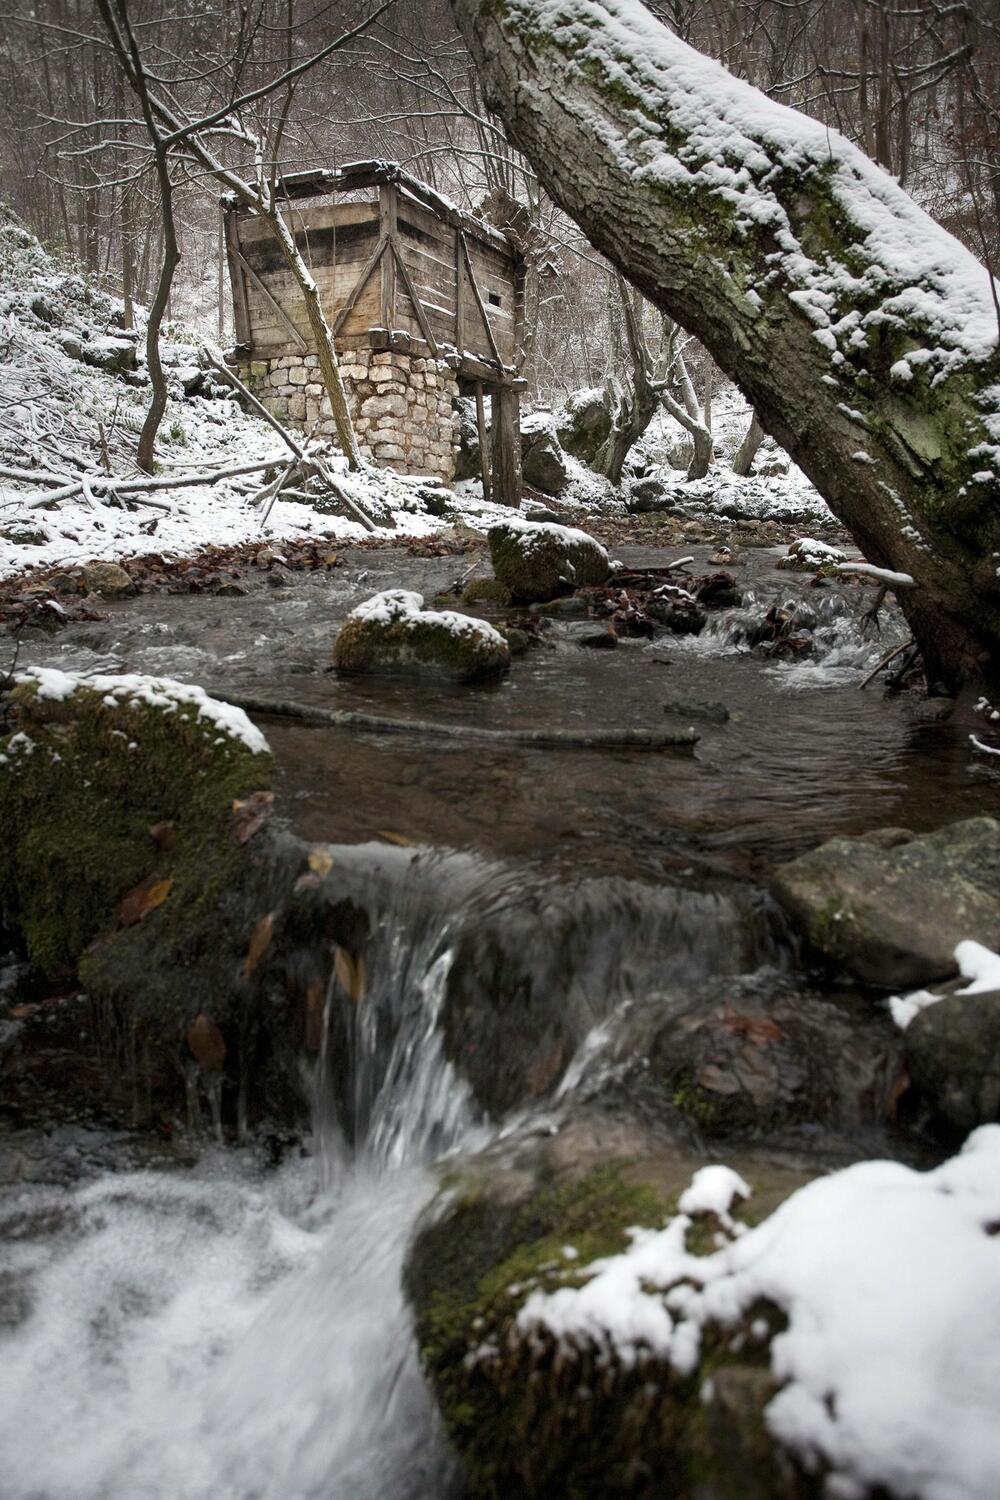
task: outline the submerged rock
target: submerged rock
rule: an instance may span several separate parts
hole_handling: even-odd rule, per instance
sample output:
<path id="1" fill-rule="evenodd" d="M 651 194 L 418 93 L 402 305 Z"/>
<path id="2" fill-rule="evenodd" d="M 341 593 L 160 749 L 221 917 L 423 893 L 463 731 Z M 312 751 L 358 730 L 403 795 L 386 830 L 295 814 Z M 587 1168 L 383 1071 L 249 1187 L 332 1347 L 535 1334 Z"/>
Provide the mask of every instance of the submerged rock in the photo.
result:
<path id="1" fill-rule="evenodd" d="M 777 870 L 773 881 L 776 896 L 811 947 L 867 984 L 894 989 L 951 977 L 956 973 L 955 947 L 969 937 L 995 950 L 1000 944 L 1000 821 L 983 816 L 952 824 L 921 838 L 899 829 L 881 829 L 863 837 L 833 839 Z"/>
<path id="2" fill-rule="evenodd" d="M 509 668 L 510 650 L 501 634 L 484 621 L 452 611 L 424 611 L 422 595 L 404 590 L 389 590 L 371 598 L 351 612 L 339 633 L 333 648 L 333 662 L 338 671 L 353 674 L 385 674 L 442 677 L 462 681 L 476 681 L 498 676 Z"/>
<path id="3" fill-rule="evenodd" d="M 572 589 L 606 582 L 610 573 L 608 554 L 602 545 L 582 531 L 549 523 L 537 523 L 513 518 L 491 528 L 488 535 L 494 572 L 497 579 L 508 588 L 516 601 L 527 603 L 548 601 Z"/>
<path id="4" fill-rule="evenodd" d="M 492 604 L 507 606 L 512 602 L 510 591 L 497 578 L 472 578 L 465 586 L 461 595 L 461 602 L 469 605 Z"/>

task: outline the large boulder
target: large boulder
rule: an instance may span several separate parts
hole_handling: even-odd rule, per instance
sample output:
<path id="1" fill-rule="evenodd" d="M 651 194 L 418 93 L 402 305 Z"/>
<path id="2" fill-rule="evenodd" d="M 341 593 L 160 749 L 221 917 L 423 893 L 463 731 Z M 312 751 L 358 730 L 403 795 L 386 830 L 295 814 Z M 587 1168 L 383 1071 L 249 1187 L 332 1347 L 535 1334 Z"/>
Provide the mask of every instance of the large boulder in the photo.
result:
<path id="1" fill-rule="evenodd" d="M 606 396 L 602 390 L 594 388 L 576 391 L 569 396 L 555 419 L 556 430 L 562 448 L 573 456 L 592 467 L 600 451 L 610 436 L 612 424 L 611 414 Z"/>
<path id="2" fill-rule="evenodd" d="M 583 531 L 554 524 L 511 519 L 492 527 L 488 534 L 494 575 L 519 603 L 544 602 L 578 587 L 603 584 L 611 574 L 608 555 L 603 546 Z"/>
<path id="3" fill-rule="evenodd" d="M 903 829 L 881 829 L 863 837 L 833 839 L 777 870 L 773 884 L 775 895 L 812 949 L 867 984 L 894 989 L 952 977 L 957 971 L 955 946 L 970 937 L 990 948 L 1000 947 L 1000 821 L 979 816 L 918 837 Z"/>
<path id="4" fill-rule="evenodd" d="M 546 494 L 557 495 L 564 489 L 568 481 L 568 470 L 551 415 L 541 411 L 525 417 L 521 425 L 521 456 L 522 478 L 526 484 Z"/>
<path id="5" fill-rule="evenodd" d="M 913 1083 L 943 1116 L 965 1132 L 977 1125 L 1000 1120 L 1000 989 L 981 993 L 949 996 L 921 1011 L 906 1030 L 906 1060 Z"/>
<path id="6" fill-rule="evenodd" d="M 556 1122 L 551 1135 L 513 1136 L 476 1159 L 449 1161 L 439 1197 L 418 1227 L 404 1274 L 423 1362 L 465 1469 L 467 1500 L 617 1500 L 819 1500 L 820 1496 L 876 1497 L 995 1494 L 1000 1480 L 1000 1449 L 994 1439 L 997 1378 L 994 1322 L 982 1313 L 998 1296 L 998 1268 L 991 1237 L 1000 1213 L 1000 1126 L 977 1130 L 959 1155 L 926 1174 L 886 1160 L 865 1161 L 807 1183 L 790 1169 L 740 1157 L 709 1165 L 627 1123 L 591 1115 Z"/>
<path id="7" fill-rule="evenodd" d="M 338 671 L 351 674 L 415 675 L 474 682 L 495 677 L 509 669 L 510 653 L 505 639 L 487 622 L 449 610 L 439 611 L 424 610 L 422 595 L 404 590 L 390 590 L 372 597 L 352 611 L 339 632 L 333 648 L 333 662 Z"/>

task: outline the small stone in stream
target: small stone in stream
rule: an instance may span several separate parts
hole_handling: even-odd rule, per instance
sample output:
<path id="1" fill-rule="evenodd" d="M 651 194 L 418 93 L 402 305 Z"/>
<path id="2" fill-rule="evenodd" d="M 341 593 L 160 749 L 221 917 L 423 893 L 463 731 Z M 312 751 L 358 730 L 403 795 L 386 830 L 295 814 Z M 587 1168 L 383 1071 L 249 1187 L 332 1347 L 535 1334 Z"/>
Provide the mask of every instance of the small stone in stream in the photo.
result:
<path id="1" fill-rule="evenodd" d="M 576 646 L 593 649 L 615 649 L 618 645 L 618 637 L 613 629 L 601 626 L 596 622 L 585 622 L 568 627 L 569 638 Z"/>
<path id="2" fill-rule="evenodd" d="M 736 585 L 736 581 L 731 573 L 722 571 L 707 576 L 698 583 L 695 589 L 695 596 L 701 605 L 718 608 L 739 607 L 742 597 Z"/>
<path id="3" fill-rule="evenodd" d="M 107 598 L 123 597 L 135 594 L 137 590 L 135 582 L 126 570 L 117 564 L 108 562 L 95 562 L 86 565 L 83 571 L 83 582 L 87 593 L 95 593 Z"/>
<path id="4" fill-rule="evenodd" d="M 942 722 L 949 719 L 955 707 L 955 700 L 946 696 L 933 696 L 914 706 L 913 717 L 922 722 L 929 723 Z"/>
<path id="5" fill-rule="evenodd" d="M 461 602 L 468 605 L 487 604 L 509 605 L 512 601 L 510 590 L 498 580 L 494 578 L 477 578 L 469 581 L 465 586 L 461 595 Z"/>
<path id="6" fill-rule="evenodd" d="M 270 586 L 276 588 L 287 587 L 291 581 L 291 576 L 287 569 L 280 566 L 276 566 L 269 571 L 267 577 L 267 581 Z"/>
<path id="7" fill-rule="evenodd" d="M 656 623 L 664 626 L 675 634 L 699 634 L 706 624 L 706 614 L 704 609 L 694 601 L 651 598 L 645 605 L 645 614 Z"/>
<path id="8" fill-rule="evenodd" d="M 49 580 L 49 586 L 53 592 L 62 595 L 80 592 L 80 582 L 78 578 L 71 574 L 63 572 L 52 575 Z"/>
<path id="9" fill-rule="evenodd" d="M 725 723 L 729 721 L 730 715 L 728 708 L 720 702 L 690 700 L 686 701 L 676 700 L 664 704 L 665 713 L 706 722 Z"/>
<path id="10" fill-rule="evenodd" d="M 587 600 L 577 595 L 570 596 L 534 606 L 535 611 L 539 614 L 548 617 L 560 619 L 579 619 L 587 617 L 589 613 L 589 608 Z"/>
<path id="11" fill-rule="evenodd" d="M 255 565 L 262 568 L 269 568 L 276 564 L 285 564 L 286 558 L 276 550 L 270 547 L 264 547 L 255 554 L 254 561 Z"/>
<path id="12" fill-rule="evenodd" d="M 214 591 L 217 596 L 229 597 L 244 596 L 249 592 L 246 586 L 234 580 L 230 580 L 219 585 Z"/>
<path id="13" fill-rule="evenodd" d="M 512 656 L 524 655 L 529 650 L 533 643 L 533 637 L 527 632 L 511 626 L 503 632 Z"/>

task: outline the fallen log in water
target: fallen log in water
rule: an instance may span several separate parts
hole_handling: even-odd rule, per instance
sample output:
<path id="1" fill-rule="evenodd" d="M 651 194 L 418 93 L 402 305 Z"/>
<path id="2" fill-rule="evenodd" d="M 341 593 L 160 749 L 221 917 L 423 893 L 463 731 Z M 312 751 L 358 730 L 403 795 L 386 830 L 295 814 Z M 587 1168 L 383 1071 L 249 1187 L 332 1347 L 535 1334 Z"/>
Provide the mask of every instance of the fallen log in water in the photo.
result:
<path id="1" fill-rule="evenodd" d="M 327 709 L 315 706 L 236 695 L 218 689 L 213 695 L 249 713 L 292 719 L 307 725 L 381 734 L 413 734 L 499 746 L 520 745 L 530 748 L 659 750 L 693 748 L 699 737 L 693 728 L 668 730 L 650 729 L 487 729 L 479 726 L 397 718 L 358 711 Z"/>

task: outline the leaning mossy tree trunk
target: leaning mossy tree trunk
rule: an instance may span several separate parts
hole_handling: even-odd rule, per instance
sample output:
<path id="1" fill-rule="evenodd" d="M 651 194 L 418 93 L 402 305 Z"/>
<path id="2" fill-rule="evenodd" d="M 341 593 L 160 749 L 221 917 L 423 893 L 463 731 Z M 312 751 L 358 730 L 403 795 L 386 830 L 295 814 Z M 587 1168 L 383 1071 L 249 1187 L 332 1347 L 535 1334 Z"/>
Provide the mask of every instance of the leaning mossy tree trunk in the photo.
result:
<path id="1" fill-rule="evenodd" d="M 747 395 L 765 428 L 807 473 L 872 563 L 911 574 L 917 585 L 900 599 L 933 681 L 954 687 L 967 677 L 1000 677 L 1000 359 L 996 286 L 976 259 L 915 205 L 893 180 L 834 130 L 776 103 L 683 43 L 634 0 L 452 0 L 453 10 L 478 66 L 488 104 L 499 113 L 551 196 L 646 296 L 697 336 Z"/>

